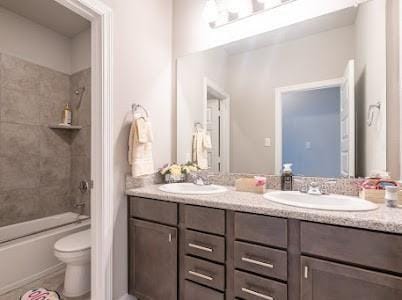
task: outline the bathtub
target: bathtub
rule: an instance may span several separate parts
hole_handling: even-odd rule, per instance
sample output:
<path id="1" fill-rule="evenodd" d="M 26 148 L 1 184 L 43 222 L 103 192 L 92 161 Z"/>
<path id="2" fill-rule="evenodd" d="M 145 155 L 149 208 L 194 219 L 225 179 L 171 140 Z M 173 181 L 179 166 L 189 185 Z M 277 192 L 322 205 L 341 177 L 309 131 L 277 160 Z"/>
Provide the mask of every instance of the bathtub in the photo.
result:
<path id="1" fill-rule="evenodd" d="M 74 213 L 69 212 L 61 214 L 30 221 L 2 227 L 0 229 L 0 295 L 19 287 L 46 275 L 55 272 L 64 268 L 64 265 L 58 261 L 53 252 L 54 243 L 59 239 L 67 235 L 90 228 L 90 219 L 86 216 L 80 216 Z"/>

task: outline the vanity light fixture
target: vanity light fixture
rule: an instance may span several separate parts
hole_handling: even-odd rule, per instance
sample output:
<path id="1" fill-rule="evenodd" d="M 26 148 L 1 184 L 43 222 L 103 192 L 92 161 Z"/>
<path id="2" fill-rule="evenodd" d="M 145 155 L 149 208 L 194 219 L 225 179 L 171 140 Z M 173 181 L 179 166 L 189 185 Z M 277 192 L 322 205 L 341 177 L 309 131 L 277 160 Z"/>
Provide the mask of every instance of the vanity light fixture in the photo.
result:
<path id="1" fill-rule="evenodd" d="M 297 0 L 207 0 L 205 5 L 204 12 L 204 17 L 206 21 L 207 21 L 211 28 L 217 28 L 242 19 L 249 17 L 267 10 L 273 9 L 280 6 L 281 6 Z"/>

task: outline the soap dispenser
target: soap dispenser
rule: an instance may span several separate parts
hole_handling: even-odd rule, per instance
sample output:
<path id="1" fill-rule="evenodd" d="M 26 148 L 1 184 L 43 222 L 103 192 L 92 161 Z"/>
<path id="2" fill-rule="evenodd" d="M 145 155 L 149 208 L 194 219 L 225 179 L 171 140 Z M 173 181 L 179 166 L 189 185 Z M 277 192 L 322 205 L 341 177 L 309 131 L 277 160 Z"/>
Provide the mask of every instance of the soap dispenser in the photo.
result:
<path id="1" fill-rule="evenodd" d="M 291 163 L 287 163 L 283 165 L 283 169 L 281 179 L 281 189 L 284 191 L 292 191 L 293 189 L 293 177 L 292 168 L 291 170 L 292 165 Z"/>

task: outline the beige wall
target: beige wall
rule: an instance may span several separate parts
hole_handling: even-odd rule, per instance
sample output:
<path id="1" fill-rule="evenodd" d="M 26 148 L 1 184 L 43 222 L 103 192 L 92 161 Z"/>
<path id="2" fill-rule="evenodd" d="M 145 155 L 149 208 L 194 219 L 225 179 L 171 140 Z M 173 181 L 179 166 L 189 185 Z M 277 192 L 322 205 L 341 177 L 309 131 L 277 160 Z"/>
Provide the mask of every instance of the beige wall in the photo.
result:
<path id="1" fill-rule="evenodd" d="M 172 84 L 172 0 L 164 0 L 130 1 L 124 0 L 102 0 L 113 9 L 113 29 L 114 47 L 113 51 L 114 77 L 114 93 L 113 97 L 114 105 L 114 173 L 114 198 L 115 222 L 114 235 L 113 272 L 114 276 L 113 299 L 117 299 L 127 292 L 127 200 L 125 194 L 125 175 L 129 172 L 127 158 L 129 126 L 131 118 L 130 109 L 133 102 L 139 103 L 145 106 L 149 111 L 153 125 L 155 167 L 159 167 L 164 163 L 170 161 L 171 153 L 172 96 L 171 92 Z"/>
<path id="2" fill-rule="evenodd" d="M 91 67 L 91 30 L 87 29 L 77 35 L 71 39 L 71 74 L 87 69 Z"/>
<path id="3" fill-rule="evenodd" d="M 300 39 L 231 56 L 228 60 L 228 91 L 231 96 L 231 172 L 240 172 L 270 174 L 275 173 L 275 88 L 317 81 L 334 79 L 342 77 L 348 61 L 354 58 L 354 27 L 350 26 L 313 35 Z M 272 147 L 264 147 L 264 138 L 271 138 Z"/>
<path id="4" fill-rule="evenodd" d="M 0 52 L 13 55 L 26 60 L 67 74 L 71 74 L 71 56 L 70 51 L 71 43 L 70 39 L 64 36 L 31 21 L 25 18 L 15 14 L 1 7 L 0 8 Z"/>
<path id="5" fill-rule="evenodd" d="M 386 114 L 387 110 L 386 77 L 386 28 L 385 15 L 386 0 L 377 0 L 368 2 L 360 6 L 356 21 L 356 103 L 358 115 L 357 116 L 357 164 L 357 175 L 366 176 L 373 170 L 386 170 Z M 368 106 L 379 101 L 381 102 L 381 110 L 377 124 L 372 127 L 368 127 L 366 120 L 367 120 Z"/>
<path id="6" fill-rule="evenodd" d="M 8 10 L 0 7 L 0 52 L 18 57 L 27 61 L 70 75 L 76 72 L 89 68 L 91 63 L 90 56 L 90 29 L 87 30 L 71 39 L 52 30 L 31 21 Z"/>
<path id="7" fill-rule="evenodd" d="M 221 48 L 211 50 L 194 55 L 189 55 L 179 59 L 177 63 L 178 72 L 177 85 L 177 117 L 177 127 L 178 143 L 177 162 L 184 163 L 191 160 L 192 134 L 194 131 L 194 124 L 197 122 L 204 124 L 206 111 L 205 92 L 205 78 L 207 78 L 224 90 L 226 89 L 227 71 L 227 55 L 225 50 Z"/>

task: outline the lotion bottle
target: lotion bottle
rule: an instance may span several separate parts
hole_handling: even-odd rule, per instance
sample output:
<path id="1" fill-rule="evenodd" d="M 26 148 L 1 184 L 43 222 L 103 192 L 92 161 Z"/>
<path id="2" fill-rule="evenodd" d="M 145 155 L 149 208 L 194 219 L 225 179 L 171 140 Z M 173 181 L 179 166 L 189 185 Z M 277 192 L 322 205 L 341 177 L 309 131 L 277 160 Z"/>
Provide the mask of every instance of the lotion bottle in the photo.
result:
<path id="1" fill-rule="evenodd" d="M 284 191 L 292 191 L 293 189 L 293 177 L 292 168 L 291 170 L 292 165 L 291 163 L 287 163 L 283 165 L 283 169 L 281 179 L 281 189 Z"/>

